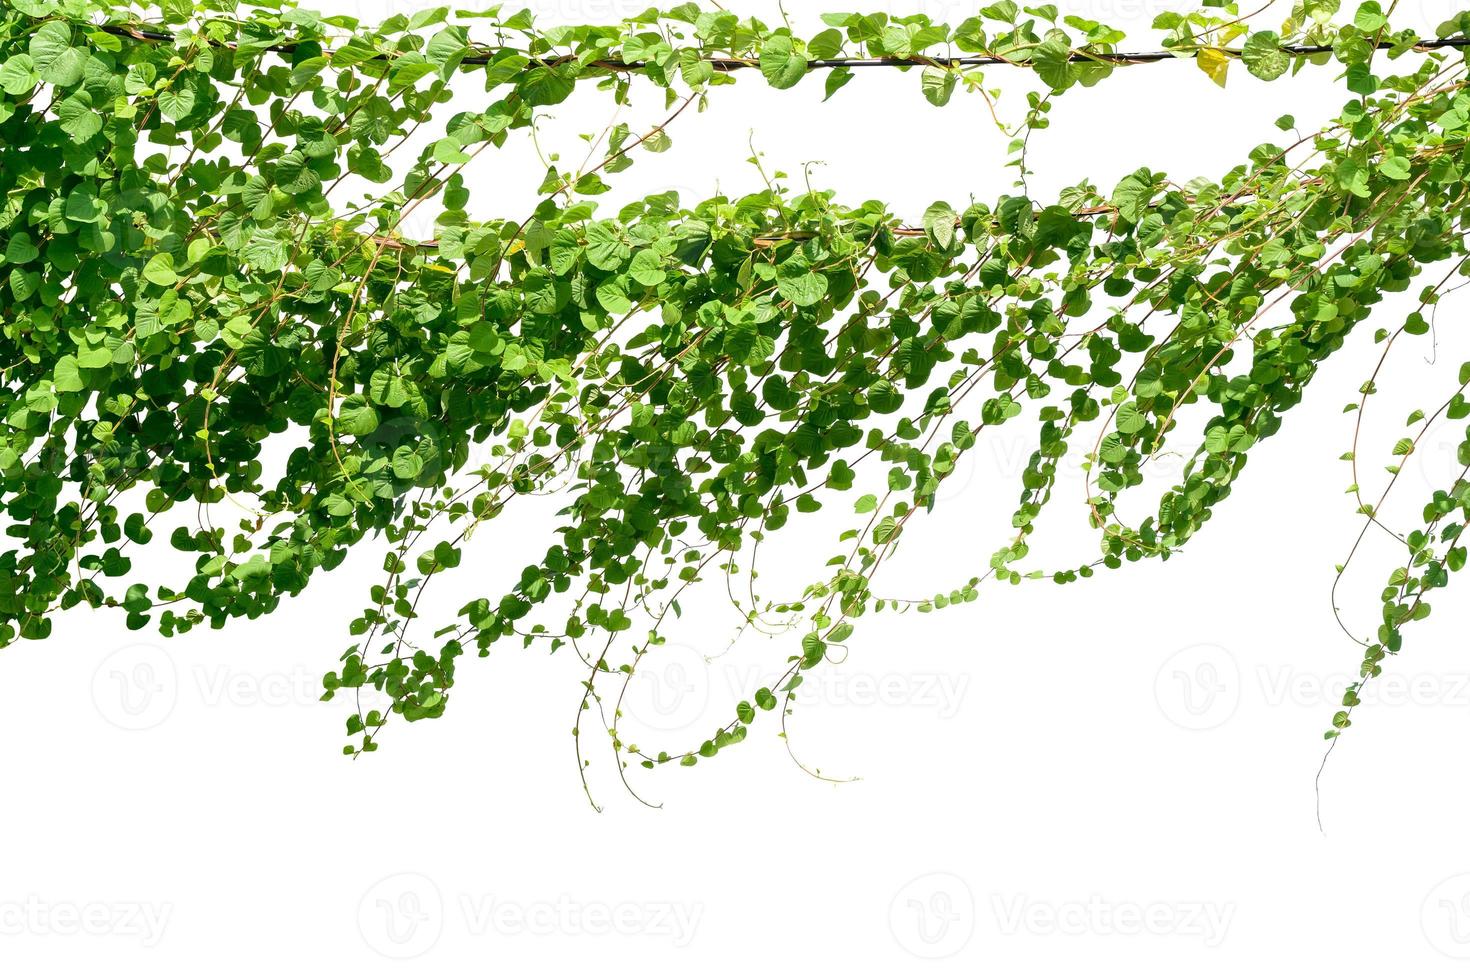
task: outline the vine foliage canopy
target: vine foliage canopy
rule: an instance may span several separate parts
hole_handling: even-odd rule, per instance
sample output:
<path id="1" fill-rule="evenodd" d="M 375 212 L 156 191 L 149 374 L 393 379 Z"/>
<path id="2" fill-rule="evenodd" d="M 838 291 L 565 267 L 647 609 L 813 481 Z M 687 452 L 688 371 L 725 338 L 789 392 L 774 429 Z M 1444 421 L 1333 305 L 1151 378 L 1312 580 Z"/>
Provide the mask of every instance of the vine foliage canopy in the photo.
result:
<path id="1" fill-rule="evenodd" d="M 689 3 L 602 26 L 539 27 L 527 12 L 427 10 L 370 25 L 277 2 L 10 0 L 0 9 L 0 517 L 0 644 L 45 638 L 68 607 L 120 608 L 128 626 L 177 633 L 270 613 L 374 537 L 387 553 L 324 696 L 352 700 L 346 752 L 373 751 L 388 720 L 438 718 L 446 709 L 462 657 L 511 642 L 568 651 L 586 665 L 575 731 L 583 771 L 588 724 L 605 729 L 623 781 L 630 765 L 695 764 L 740 741 L 766 711 L 784 723 L 802 677 L 842 651 L 862 615 L 970 603 L 986 581 L 1067 583 L 1182 548 L 1229 495 L 1251 449 L 1277 431 L 1323 363 L 1389 294 L 1416 291 L 1416 311 L 1373 330 L 1384 363 L 1399 337 L 1427 333 L 1437 302 L 1465 277 L 1470 115 L 1464 56 L 1470 12 L 1451 17 L 1429 38 L 1390 23 L 1392 4 L 1305 0 L 1266 30 L 1223 0 L 1159 17 L 1143 54 L 1111 26 L 1001 0 L 954 26 L 880 13 L 825 13 L 810 32 Z M 748 194 L 691 202 L 663 192 L 608 210 L 611 182 L 644 154 L 671 151 L 679 116 L 748 77 L 780 90 L 816 83 L 834 98 L 861 68 L 894 68 L 930 106 L 975 99 L 1008 140 L 1016 186 L 996 201 L 936 202 L 910 227 L 880 202 L 850 202 L 764 174 Z M 1159 60 L 1188 60 L 1222 86 L 1232 70 L 1274 82 L 1301 71 L 1329 71 L 1343 88 L 1342 112 L 1316 130 L 1281 119 L 1279 136 L 1227 170 L 1181 184 L 1144 167 L 1109 189 L 1083 182 L 1046 201 L 1030 196 L 1026 149 L 1068 91 Z M 746 626 L 797 632 L 785 665 L 697 744 L 644 748 L 619 730 L 627 682 L 656 658 L 685 592 L 720 578 Z M 1374 630 L 1343 629 L 1361 649 L 1360 673 L 1326 735 L 1346 729 L 1360 693 L 1466 556 L 1470 440 L 1458 445 L 1459 474 L 1424 500 L 1417 527 L 1394 529 L 1378 516 L 1403 461 L 1438 420 L 1468 416 L 1466 364 L 1392 448 L 1384 487 L 1360 486 L 1356 444 L 1346 457 L 1363 532 L 1397 540 Z M 923 598 L 885 594 L 878 571 L 978 439 L 1021 416 L 1037 423 L 1010 524 L 974 575 Z M 492 218 L 471 207 L 473 162 L 533 133 L 540 115 L 588 88 L 621 107 L 654 94 L 659 115 L 646 130 L 611 124 L 578 167 L 552 158 L 530 213 Z M 506 592 L 464 594 L 451 621 L 421 627 L 421 596 L 460 565 L 473 531 L 552 489 L 566 496 L 557 526 Z M 756 588 L 755 553 L 790 522 L 825 507 L 854 516 L 799 595 L 763 597 Z M 1029 542 L 1069 451 L 1084 459 L 1093 546 L 1061 566 L 1035 564 Z M 132 559 L 144 547 L 175 554 L 177 578 L 139 580 Z M 1164 451 L 1183 454 L 1179 478 L 1155 493 L 1143 468 Z M 1029 87 L 1013 120 L 991 83 L 1003 75 Z M 1364 414 L 1380 380 L 1376 370 L 1348 411 Z M 475 109 L 450 111 L 451 95 L 476 87 Z M 433 236 L 407 236 L 414 215 Z"/>

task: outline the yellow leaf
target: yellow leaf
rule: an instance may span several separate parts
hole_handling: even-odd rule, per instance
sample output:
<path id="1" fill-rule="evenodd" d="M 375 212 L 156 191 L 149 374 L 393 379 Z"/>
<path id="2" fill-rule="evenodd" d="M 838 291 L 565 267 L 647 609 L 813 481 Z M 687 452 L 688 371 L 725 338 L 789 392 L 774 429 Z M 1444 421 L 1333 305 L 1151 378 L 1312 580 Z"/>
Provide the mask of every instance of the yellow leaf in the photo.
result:
<path id="1" fill-rule="evenodd" d="M 1203 71 L 1219 86 L 1225 87 L 1230 58 L 1226 53 L 1216 48 L 1201 48 L 1198 53 L 1196 60 L 1198 67 Z"/>

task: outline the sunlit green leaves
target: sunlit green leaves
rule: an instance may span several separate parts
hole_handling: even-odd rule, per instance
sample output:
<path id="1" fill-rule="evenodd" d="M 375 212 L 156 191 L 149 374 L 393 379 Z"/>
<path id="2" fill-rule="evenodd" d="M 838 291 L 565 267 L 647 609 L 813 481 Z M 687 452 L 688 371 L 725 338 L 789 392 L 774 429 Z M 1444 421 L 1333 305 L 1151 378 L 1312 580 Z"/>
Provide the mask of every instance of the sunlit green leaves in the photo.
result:
<path id="1" fill-rule="evenodd" d="M 1071 49 L 1066 40 L 1059 36 L 1053 35 L 1044 42 L 1036 46 L 1032 56 L 1031 64 L 1043 82 L 1052 90 L 1058 92 L 1064 91 L 1072 85 L 1076 79 L 1076 72 L 1071 59 Z"/>
<path id="2" fill-rule="evenodd" d="M 0 493 L 16 548 L 0 566 L 0 644 L 48 633 L 53 612 L 81 604 L 122 608 L 132 629 L 153 621 L 167 634 L 273 612 L 320 574 L 382 543 L 382 568 L 326 690 L 377 700 L 349 718 L 349 752 L 372 751 L 385 720 L 439 717 L 450 703 L 458 658 L 508 644 L 576 646 L 591 670 L 579 729 L 605 719 L 619 754 L 649 767 L 716 758 L 827 661 L 864 613 L 940 609 L 977 598 L 982 580 L 1067 582 L 1182 548 L 1221 507 L 1255 444 L 1275 433 L 1321 367 L 1388 294 L 1413 290 L 1424 266 L 1465 260 L 1464 145 L 1470 110 L 1465 84 L 1389 32 L 1383 3 L 1356 6 L 1353 25 L 1334 24 L 1335 0 L 1309 0 L 1257 32 L 1220 4 L 1158 15 L 1164 45 L 1222 83 L 1236 48 L 1252 75 L 1269 81 L 1314 61 L 1287 47 L 1323 43 L 1347 100 L 1339 120 L 1263 145 L 1192 182 L 1139 168 L 1108 193 L 1086 179 L 1041 200 L 1026 155 L 1052 121 L 1052 95 L 1108 76 L 1123 33 L 1087 19 L 1000 1 L 955 28 L 885 13 L 827 13 L 816 33 L 691 4 L 614 25 L 540 28 L 528 12 L 423 9 L 374 26 L 269 4 L 206 17 L 187 0 L 157 6 L 179 42 L 95 33 L 99 17 L 135 23 L 136 10 L 19 0 L 0 16 L 0 170 L 11 192 L 0 214 L 0 331 L 7 397 L 0 448 Z M 809 176 L 799 193 L 774 149 L 758 184 L 701 202 L 667 192 L 629 199 L 620 176 L 644 154 L 678 150 L 670 131 L 751 75 L 788 90 L 821 60 L 899 59 L 911 98 L 942 107 L 981 85 L 955 53 L 1002 59 L 1037 73 L 1022 98 L 969 106 L 987 116 L 1020 107 L 1009 149 L 1019 186 L 1003 196 L 898 215 L 877 200 L 851 205 Z M 668 751 L 636 748 L 607 687 L 656 663 L 686 589 L 720 578 L 744 623 L 792 624 L 783 669 L 720 726 Z M 1019 479 L 1015 511 L 963 580 L 885 594 L 881 570 L 913 520 L 946 503 L 947 485 L 1002 424 Z M 496 150 L 527 147 L 544 110 L 600 88 L 621 106 L 655 93 L 661 126 L 588 133 L 585 159 L 539 134 L 541 199 L 526 215 L 485 213 Z M 1436 490 L 1386 591 L 1378 639 L 1361 668 L 1371 678 L 1467 553 L 1441 532 L 1466 521 L 1470 484 Z M 507 561 L 504 592 L 474 588 L 452 623 L 425 627 L 418 593 L 459 566 L 475 530 L 538 494 L 562 494 L 545 547 Z M 821 511 L 847 518 L 838 548 L 810 556 L 812 576 L 798 599 L 760 597 L 755 545 Z M 1054 569 L 1031 555 L 1030 537 L 1053 499 L 1080 499 L 1098 539 Z M 187 552 L 177 579 L 137 584 L 122 543 Z M 1402 346 L 1431 331 L 1449 280 L 1419 293 L 1423 309 L 1372 330 Z M 1459 391 L 1408 420 L 1470 419 Z M 252 516 L 235 526 L 199 516 L 226 496 Z M 1428 446 L 1413 429 L 1392 445 L 1390 472 Z M 855 77 L 849 65 L 822 65 L 829 98 Z M 1080 455 L 1086 497 L 1055 492 Z M 1156 487 L 1145 467 L 1164 457 L 1184 462 Z M 1361 517 L 1376 516 L 1376 500 L 1352 498 Z M 1399 47 L 1374 58 L 1378 31 Z M 208 45 L 180 26 L 207 24 Z"/>
<path id="3" fill-rule="evenodd" d="M 1387 25 L 1387 19 L 1384 15 L 1383 9 L 1377 0 L 1364 0 L 1358 7 L 1354 17 L 1354 27 L 1366 34 L 1371 34 L 1384 29 Z"/>
<path id="4" fill-rule="evenodd" d="M 239 255 L 242 260 L 257 271 L 263 273 L 276 272 L 284 268 L 288 258 L 288 251 L 286 243 L 272 234 L 263 230 L 256 230 L 240 248 Z"/>
<path id="5" fill-rule="evenodd" d="M 316 190 L 322 181 L 312 168 L 304 153 L 294 151 L 285 155 L 277 162 L 274 177 L 277 186 L 283 191 L 289 194 L 301 194 Z"/>
<path id="6" fill-rule="evenodd" d="M 818 272 L 809 271 L 794 275 L 782 277 L 778 281 L 778 290 L 783 298 L 800 307 L 812 306 L 820 302 L 827 293 L 828 283 L 827 277 Z"/>
<path id="7" fill-rule="evenodd" d="M 22 53 L 11 56 L 0 65 L 0 89 L 10 96 L 22 95 L 30 91 L 41 80 L 32 55 Z"/>
<path id="8" fill-rule="evenodd" d="M 150 282 L 156 285 L 165 287 L 174 285 L 177 279 L 174 267 L 173 257 L 167 253 L 156 253 L 146 264 L 143 269 L 143 275 Z"/>
<path id="9" fill-rule="evenodd" d="M 922 74 L 921 89 L 927 101 L 936 106 L 943 106 L 948 103 L 955 89 L 958 77 L 954 71 L 934 66 L 926 66 Z"/>
<path id="10" fill-rule="evenodd" d="M 196 97 L 192 87 L 171 87 L 159 93 L 158 98 L 159 111 L 165 119 L 176 120 L 186 117 L 194 109 Z"/>
<path id="11" fill-rule="evenodd" d="M 468 33 L 465 27 L 457 24 L 440 30 L 429 41 L 425 51 L 428 61 L 439 69 L 441 77 L 448 78 L 469 51 Z"/>
<path id="12" fill-rule="evenodd" d="M 632 255 L 631 245 L 622 237 L 621 231 L 608 222 L 597 222 L 587 227 L 586 255 L 589 262 L 596 268 L 606 272 L 619 271 Z"/>
<path id="13" fill-rule="evenodd" d="M 1281 49 L 1279 36 L 1273 31 L 1258 31 L 1248 36 L 1242 48 L 1241 58 L 1250 72 L 1257 77 L 1268 81 L 1278 78 L 1286 72 L 1290 65 L 1290 57 Z"/>
<path id="14" fill-rule="evenodd" d="M 379 422 L 377 411 L 362 394 L 353 394 L 344 399 L 339 409 L 336 420 L 336 428 L 345 435 L 360 436 L 368 435 L 377 429 Z"/>
<path id="15" fill-rule="evenodd" d="M 936 202 L 926 209 L 923 218 L 923 228 L 930 239 L 939 249 L 948 250 L 955 240 L 959 217 L 946 202 Z"/>
<path id="16" fill-rule="evenodd" d="M 43 82 L 62 88 L 69 87 L 80 81 L 86 56 L 84 50 L 72 45 L 73 32 L 71 26 L 55 19 L 42 24 L 31 38 L 28 52 L 35 70 Z"/>
<path id="17" fill-rule="evenodd" d="M 83 390 L 84 386 L 76 358 L 70 355 L 64 355 L 57 361 L 53 374 L 54 382 L 57 392 L 75 392 Z"/>
<path id="18" fill-rule="evenodd" d="M 646 248 L 638 251 L 633 257 L 629 267 L 628 273 L 631 278 L 643 286 L 654 287 L 667 280 L 663 258 L 653 249 Z"/>
<path id="19" fill-rule="evenodd" d="M 528 69 L 519 87 L 521 93 L 530 106 L 546 106 L 558 104 L 566 100 L 573 92 L 576 80 L 574 75 L 565 67 L 547 67 L 539 66 Z"/>
<path id="20" fill-rule="evenodd" d="M 84 142 L 100 132 L 102 128 L 102 119 L 92 106 L 90 98 L 84 91 L 63 100 L 56 107 L 56 116 L 64 132 L 77 142 Z"/>
<path id="21" fill-rule="evenodd" d="M 761 51 L 759 63 L 761 72 L 772 87 L 779 89 L 791 88 L 801 81 L 807 70 L 807 57 L 797 42 L 787 35 L 776 35 L 768 39 Z"/>
<path id="22" fill-rule="evenodd" d="M 1146 169 L 1129 175 L 1121 180 L 1111 196 L 1111 202 L 1117 209 L 1120 217 L 1131 222 L 1136 222 L 1141 219 L 1149 202 L 1155 193 L 1156 183 L 1154 176 Z"/>
<path id="23" fill-rule="evenodd" d="M 596 291 L 597 300 L 604 310 L 614 315 L 622 315 L 632 310 L 632 304 L 623 283 L 618 278 L 610 278 L 598 284 Z"/>

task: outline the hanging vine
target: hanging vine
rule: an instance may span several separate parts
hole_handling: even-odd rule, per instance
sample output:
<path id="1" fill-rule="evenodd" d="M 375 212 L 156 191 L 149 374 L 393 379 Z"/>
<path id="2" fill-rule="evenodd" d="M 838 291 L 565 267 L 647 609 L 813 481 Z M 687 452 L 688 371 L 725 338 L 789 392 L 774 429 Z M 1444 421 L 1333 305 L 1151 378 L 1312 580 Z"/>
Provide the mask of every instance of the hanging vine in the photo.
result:
<path id="1" fill-rule="evenodd" d="M 1122 31 L 1053 10 L 995 2 L 955 27 L 881 14 L 825 14 L 815 35 L 689 4 L 612 25 L 538 28 L 527 13 L 426 11 L 371 26 L 278 3 L 170 0 L 146 10 L 106 0 L 11 0 L 0 12 L 0 485 L 10 546 L 0 554 L 0 643 L 47 637 L 57 610 L 121 607 L 131 630 L 154 624 L 166 635 L 268 613 L 377 537 L 389 550 L 326 695 L 353 699 L 346 752 L 373 751 L 388 720 L 436 718 L 446 710 L 461 657 L 515 642 L 571 651 L 587 668 L 576 732 L 582 767 L 589 723 L 605 729 L 620 770 L 709 759 L 737 741 L 848 640 L 863 614 L 973 602 L 984 582 L 1072 581 L 1182 548 L 1227 498 L 1254 445 L 1276 433 L 1323 363 L 1389 294 L 1421 288 L 1418 312 L 1375 333 L 1386 359 L 1399 335 L 1426 333 L 1435 303 L 1467 275 L 1466 12 L 1422 39 L 1370 0 L 1342 21 L 1336 0 L 1299 2 L 1280 31 L 1259 30 L 1229 2 L 1157 19 L 1159 51 L 1128 52 Z M 995 202 L 935 203 L 912 228 L 875 201 L 855 205 L 773 175 L 750 193 L 690 203 L 659 193 L 607 213 L 598 200 L 642 154 L 670 151 L 680 116 L 748 74 L 784 90 L 815 74 L 831 98 L 864 67 L 914 70 L 927 103 L 981 98 L 1010 141 L 1018 185 Z M 1084 182 L 1045 202 L 1027 196 L 1026 148 L 1058 97 L 1135 65 L 1185 58 L 1222 85 L 1235 62 L 1262 80 L 1315 69 L 1338 77 L 1349 98 L 1337 118 L 1305 136 L 1284 116 L 1281 137 L 1219 175 L 1179 184 L 1145 167 L 1107 192 Z M 744 623 L 781 623 L 801 634 L 778 681 L 752 693 L 701 743 L 645 749 L 619 733 L 623 692 L 659 649 L 683 593 L 720 578 Z M 1028 413 L 1039 425 L 1011 523 L 982 567 L 927 599 L 888 597 L 878 573 L 960 460 L 984 435 Z M 1384 489 L 1352 488 L 1368 534 L 1393 534 L 1403 557 L 1388 579 L 1377 632 L 1363 637 L 1361 673 L 1326 735 L 1334 738 L 1434 591 L 1465 565 L 1470 483 L 1463 472 L 1425 502 L 1420 527 L 1396 531 L 1379 518 L 1400 463 L 1439 419 L 1470 416 L 1465 364 L 1433 414 L 1411 416 Z M 641 133 L 618 123 L 577 169 L 551 162 L 531 213 L 496 219 L 474 213 L 467 169 L 478 156 L 534 134 L 538 112 L 592 86 L 621 107 L 646 84 L 663 94 L 662 118 Z M 451 622 L 417 624 L 427 587 L 449 588 L 474 531 L 515 511 L 519 498 L 557 490 L 568 500 L 548 543 L 504 594 L 467 594 Z M 755 551 L 794 518 L 832 506 L 856 515 L 801 594 L 768 599 L 756 591 Z M 1061 567 L 1032 565 L 1028 543 L 1070 451 L 1086 460 L 1085 512 L 1098 540 Z M 161 533 L 189 565 L 174 581 L 134 581 L 131 556 Z M 1013 126 L 984 72 L 1033 71 L 1039 82 Z M 1168 450 L 1187 459 L 1179 479 L 1130 517 L 1149 460 Z M 210 507 L 230 498 L 250 511 L 235 527 L 216 526 Z M 482 110 L 447 112 L 451 94 L 479 84 Z M 406 237 L 406 220 L 433 214 L 431 240 Z M 1350 410 L 1363 415 L 1382 377 L 1376 372 Z M 416 159 L 395 170 L 394 151 L 422 143 Z"/>

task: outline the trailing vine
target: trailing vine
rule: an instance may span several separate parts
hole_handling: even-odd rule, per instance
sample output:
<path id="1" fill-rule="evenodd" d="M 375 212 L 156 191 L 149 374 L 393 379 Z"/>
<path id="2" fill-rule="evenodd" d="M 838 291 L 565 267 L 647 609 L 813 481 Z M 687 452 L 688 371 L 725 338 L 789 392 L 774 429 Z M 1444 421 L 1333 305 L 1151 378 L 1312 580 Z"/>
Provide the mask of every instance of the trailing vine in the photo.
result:
<path id="1" fill-rule="evenodd" d="M 1400 335 L 1426 333 L 1435 303 L 1467 275 L 1467 12 L 1422 39 L 1371 0 L 1342 20 L 1336 0 L 1301 1 L 1280 30 L 1258 30 L 1229 2 L 1157 19 L 1159 52 L 1130 53 L 1120 30 L 1001 0 L 956 26 L 882 14 L 825 14 L 816 34 L 688 4 L 610 25 L 538 28 L 527 13 L 428 10 L 372 26 L 279 3 L 172 0 L 137 10 L 110 0 L 12 0 L 0 12 L 0 474 L 9 548 L 0 554 L 0 644 L 47 637 L 58 610 L 120 607 L 129 626 L 174 634 L 267 614 L 376 537 L 388 553 L 325 696 L 353 699 L 345 752 L 374 751 L 387 721 L 436 718 L 446 710 L 461 658 L 515 642 L 568 650 L 586 665 L 575 739 L 585 769 L 589 724 L 605 730 L 618 766 L 693 765 L 742 740 L 764 712 L 785 713 L 802 678 L 844 647 L 863 614 L 970 603 L 986 581 L 1067 583 L 1182 548 L 1230 494 L 1254 445 L 1276 433 L 1322 365 L 1389 294 L 1421 288 L 1418 312 L 1375 333 L 1385 361 Z M 607 213 L 598 200 L 642 154 L 671 151 L 679 118 L 747 75 L 784 90 L 815 74 L 831 98 L 863 67 L 914 71 L 927 104 L 979 98 L 1010 142 L 1017 187 L 994 202 L 936 203 L 911 227 L 878 202 L 852 203 L 773 174 L 748 194 L 691 202 L 658 193 Z M 1045 202 L 1028 196 L 1026 150 L 1058 97 L 1138 64 L 1186 58 L 1221 85 L 1235 63 L 1268 82 L 1301 70 L 1332 71 L 1348 95 L 1338 117 L 1304 136 L 1283 116 L 1280 137 L 1221 174 L 1180 183 L 1144 167 L 1108 191 L 1084 182 Z M 700 744 L 644 748 L 620 732 L 622 694 L 659 648 L 684 592 L 721 577 L 743 623 L 800 632 L 779 682 L 753 692 Z M 888 596 L 878 573 L 964 455 L 991 431 L 1025 415 L 1039 423 L 1012 520 L 982 568 L 928 598 Z M 1470 416 L 1468 363 L 1433 414 L 1411 416 L 1384 488 L 1351 487 L 1367 535 L 1391 533 L 1402 547 L 1372 636 L 1343 627 L 1364 654 L 1328 738 L 1347 728 L 1361 693 L 1464 560 L 1470 484 L 1464 473 L 1425 501 L 1421 526 L 1402 533 L 1379 517 L 1401 463 L 1438 419 Z M 531 213 L 497 218 L 474 213 L 471 161 L 534 133 L 539 111 L 591 88 L 625 106 L 639 78 L 663 94 L 662 116 L 642 132 L 617 123 L 577 168 L 552 160 Z M 549 543 L 504 594 L 466 594 L 455 618 L 431 628 L 417 624 L 428 585 L 450 588 L 474 531 L 515 511 L 519 498 L 557 490 L 568 500 Z M 856 516 L 799 596 L 763 597 L 756 591 L 755 552 L 796 517 L 835 506 Z M 1029 542 L 1069 451 L 1086 459 L 1085 511 L 1098 543 L 1061 567 L 1032 564 Z M 134 581 L 131 556 L 161 534 L 188 565 L 173 581 Z M 1037 75 L 1025 112 L 1011 123 L 986 70 Z M 1147 463 L 1165 450 L 1186 458 L 1177 481 L 1138 508 Z M 451 93 L 479 84 L 482 110 L 447 112 Z M 249 511 L 234 527 L 217 525 L 210 508 L 228 499 Z M 413 216 L 433 216 L 431 240 L 403 234 Z M 1350 410 L 1363 416 L 1378 385 L 1377 372 Z M 392 167 L 395 150 L 423 144 L 409 165 Z"/>

